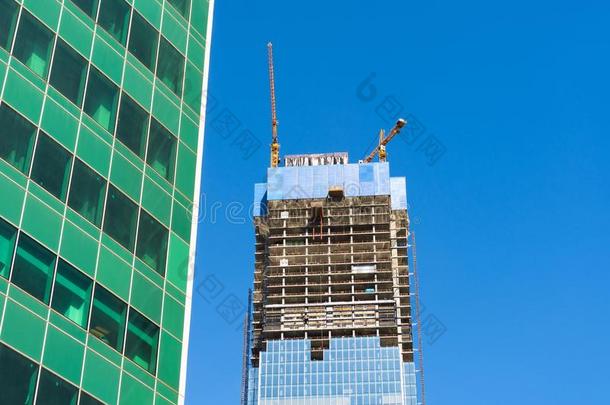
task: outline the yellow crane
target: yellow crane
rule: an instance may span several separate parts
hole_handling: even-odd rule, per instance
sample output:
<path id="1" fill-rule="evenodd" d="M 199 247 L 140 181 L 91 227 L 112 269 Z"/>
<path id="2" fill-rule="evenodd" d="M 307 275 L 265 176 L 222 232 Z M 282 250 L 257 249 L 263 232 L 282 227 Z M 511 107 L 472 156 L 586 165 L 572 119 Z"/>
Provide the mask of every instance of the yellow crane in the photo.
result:
<path id="1" fill-rule="evenodd" d="M 278 123 L 276 113 L 275 87 L 274 78 L 273 50 L 273 46 L 270 41 L 267 45 L 268 51 L 268 62 L 269 80 L 270 88 L 271 110 L 272 138 L 270 158 L 270 163 L 271 167 L 278 167 L 280 158 L 279 156 L 280 146 L 278 142 L 278 133 L 277 129 Z"/>
<path id="2" fill-rule="evenodd" d="M 365 163 L 370 163 L 378 153 L 380 162 L 385 162 L 387 157 L 386 149 L 386 145 L 396 136 L 407 123 L 407 121 L 401 118 L 397 120 L 397 121 L 394 127 L 390 131 L 386 137 L 383 129 L 380 130 L 379 137 L 379 143 L 375 149 L 362 161 Z"/>
<path id="3" fill-rule="evenodd" d="M 278 167 L 280 159 L 280 145 L 278 141 L 278 123 L 276 109 L 275 84 L 274 73 L 273 45 L 270 41 L 267 45 L 268 53 L 268 67 L 270 94 L 271 114 L 272 137 L 272 141 L 270 145 L 270 167 Z M 379 137 L 379 145 L 362 161 L 365 163 L 371 162 L 377 154 L 380 162 L 385 162 L 387 157 L 386 146 L 401 130 L 408 122 L 400 117 L 386 137 L 383 129 L 380 130 Z"/>

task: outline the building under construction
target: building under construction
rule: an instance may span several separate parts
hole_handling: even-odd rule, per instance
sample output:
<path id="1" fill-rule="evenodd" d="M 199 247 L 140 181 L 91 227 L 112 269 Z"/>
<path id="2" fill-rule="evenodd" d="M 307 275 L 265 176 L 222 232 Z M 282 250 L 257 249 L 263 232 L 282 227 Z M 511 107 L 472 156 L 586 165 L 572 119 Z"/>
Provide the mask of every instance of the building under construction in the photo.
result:
<path id="1" fill-rule="evenodd" d="M 386 138 L 382 131 L 379 145 L 370 156 L 358 163 L 349 163 L 347 153 L 286 156 L 280 167 L 275 114 L 272 64 L 270 63 L 272 102 L 273 143 L 266 183 L 256 184 L 254 218 L 256 243 L 255 254 L 254 285 L 250 299 L 250 310 L 245 323 L 243 405 L 381 404 L 392 405 L 417 405 L 410 279 L 408 256 L 409 220 L 407 210 L 405 177 L 390 177 L 389 163 L 385 162 L 385 145 L 406 122 L 400 120 Z M 380 156 L 379 162 L 371 162 L 375 154 Z"/>
<path id="2" fill-rule="evenodd" d="M 253 309 L 253 359 L 256 363 L 266 340 L 296 338 L 312 340 L 312 358 L 320 360 L 332 337 L 378 336 L 383 346 L 399 346 L 404 361 L 412 361 L 412 349 L 407 252 L 407 214 L 403 195 L 399 190 L 404 188 L 404 178 L 389 178 L 388 164 L 333 164 L 309 166 L 318 159 L 308 156 L 287 158 L 288 162 L 300 160 L 296 166 L 275 169 L 270 172 L 266 210 L 256 217 L 256 252 Z M 391 196 L 392 182 L 397 195 Z"/>

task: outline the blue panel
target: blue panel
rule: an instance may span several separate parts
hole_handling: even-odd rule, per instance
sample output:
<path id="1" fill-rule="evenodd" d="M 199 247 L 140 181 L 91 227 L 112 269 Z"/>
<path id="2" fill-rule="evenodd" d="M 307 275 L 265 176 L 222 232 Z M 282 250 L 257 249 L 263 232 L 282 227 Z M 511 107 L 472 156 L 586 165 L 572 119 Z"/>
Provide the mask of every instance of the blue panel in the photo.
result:
<path id="1" fill-rule="evenodd" d="M 344 167 L 344 181 L 343 185 L 344 191 L 345 196 L 352 197 L 361 195 L 360 189 L 359 176 L 358 171 L 359 165 L 355 164 L 351 164 Z"/>
<path id="2" fill-rule="evenodd" d="M 393 210 L 400 209 L 407 209 L 406 188 L 406 182 L 404 177 L 393 177 L 390 179 L 391 189 L 391 204 Z"/>
<path id="3" fill-rule="evenodd" d="M 360 185 L 360 196 L 368 196 L 375 195 L 375 183 L 373 182 L 361 182 Z"/>
<path id="4" fill-rule="evenodd" d="M 327 188 L 334 187 L 339 187 L 343 185 L 343 165 L 328 165 L 328 181 Z"/>
<path id="5" fill-rule="evenodd" d="M 390 184 L 389 167 L 389 163 L 381 163 L 377 165 L 376 184 L 375 195 L 390 195 Z"/>
<path id="6" fill-rule="evenodd" d="M 325 198 L 328 193 L 328 166 L 314 166 L 313 179 L 313 198 Z"/>
<path id="7" fill-rule="evenodd" d="M 374 175 L 376 164 L 361 164 L 359 167 L 360 196 L 375 195 L 375 175 Z"/>
<path id="8" fill-rule="evenodd" d="M 267 214 L 267 183 L 256 183 L 255 186 L 254 195 L 253 212 L 253 216 L 262 216 Z"/>
<path id="9" fill-rule="evenodd" d="M 305 198 L 309 199 L 313 198 L 314 193 L 313 192 L 314 177 L 313 174 L 313 166 L 306 166 L 304 167 L 299 167 L 298 174 L 298 184 L 302 192 L 303 196 L 298 198 Z"/>
<path id="10" fill-rule="evenodd" d="M 379 195 L 389 195 L 393 193 L 389 175 L 389 163 L 375 163 L 365 164 L 328 165 L 318 166 L 298 166 L 274 168 L 268 168 L 267 199 L 272 200 L 314 198 L 326 198 L 330 187 L 342 187 L 347 197 Z M 403 198 L 406 202 L 406 197 L 397 194 L 397 198 Z"/>
<path id="11" fill-rule="evenodd" d="M 374 180 L 374 164 L 361 164 L 359 167 L 359 178 L 360 182 L 373 182 Z"/>
<path id="12" fill-rule="evenodd" d="M 296 199 L 300 198 L 303 193 L 299 186 L 298 179 L 298 171 L 299 167 L 286 167 L 282 169 L 282 199 Z"/>
<path id="13" fill-rule="evenodd" d="M 282 191 L 283 185 L 282 168 L 269 168 L 267 172 L 267 198 L 270 200 L 277 200 L 282 199 Z"/>

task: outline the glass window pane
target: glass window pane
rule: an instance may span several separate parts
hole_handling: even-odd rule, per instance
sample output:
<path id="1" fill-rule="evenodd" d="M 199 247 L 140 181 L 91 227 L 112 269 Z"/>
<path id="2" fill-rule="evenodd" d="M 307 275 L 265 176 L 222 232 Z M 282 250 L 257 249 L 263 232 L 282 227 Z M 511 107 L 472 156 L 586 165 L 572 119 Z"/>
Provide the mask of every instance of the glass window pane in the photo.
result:
<path id="1" fill-rule="evenodd" d="M 81 393 L 81 398 L 79 404 L 80 405 L 104 405 L 104 403 L 96 399 L 83 391 Z"/>
<path id="2" fill-rule="evenodd" d="M 165 272 L 165 266 L 168 234 L 168 230 L 150 215 L 142 210 L 140 218 L 140 224 L 138 234 L 138 240 L 136 254 L 139 258 L 163 276 Z"/>
<path id="3" fill-rule="evenodd" d="M 39 300 L 47 304 L 49 303 L 49 297 L 55 258 L 54 254 L 32 239 L 24 234 L 20 234 L 11 280 L 15 284 Z"/>
<path id="4" fill-rule="evenodd" d="M 190 1 L 188 0 L 168 0 L 169 3 L 181 13 L 184 17 L 188 19 L 189 10 L 190 6 Z"/>
<path id="5" fill-rule="evenodd" d="M 28 12 L 24 11 L 21 17 L 14 47 L 14 56 L 36 73 L 42 77 L 46 77 L 52 39 L 53 35 L 51 31 L 38 21 Z"/>
<path id="6" fill-rule="evenodd" d="M 180 97 L 181 93 L 184 67 L 184 57 L 166 40 L 162 37 L 159 51 L 159 55 L 157 65 L 157 77 L 164 83 L 176 94 Z"/>
<path id="7" fill-rule="evenodd" d="M 31 405 L 33 402 L 37 376 L 38 367 L 33 362 L 4 345 L 0 343 L 0 392 L 2 396 L 2 403 L 9 404 L 18 404 Z"/>
<path id="8" fill-rule="evenodd" d="M 113 133 L 118 92 L 118 88 L 111 81 L 107 79 L 96 69 L 92 68 L 90 72 L 85 103 L 84 106 L 84 111 L 96 121 L 104 128 Z"/>
<path id="9" fill-rule="evenodd" d="M 65 201 L 66 194 L 72 155 L 65 149 L 42 132 L 39 137 L 35 153 L 31 176 L 34 181 L 60 200 Z"/>
<path id="10" fill-rule="evenodd" d="M 89 16 L 93 18 L 95 17 L 96 7 L 97 0 L 73 0 L 71 1 L 75 4 Z"/>
<path id="11" fill-rule="evenodd" d="M 4 220 L 0 219 L 0 276 L 7 278 L 9 277 L 10 264 L 12 260 L 13 253 L 16 234 L 17 231 L 16 228 Z"/>
<path id="12" fill-rule="evenodd" d="M 159 123 L 154 118 L 151 123 L 147 157 L 147 163 L 164 178 L 171 182 L 173 180 L 175 159 L 176 141 L 175 137 Z"/>
<path id="13" fill-rule="evenodd" d="M 124 44 L 127 36 L 127 25 L 129 17 L 129 5 L 123 0 L 102 0 L 101 2 L 98 20 L 98 24 L 111 34 L 116 39 L 122 44 Z"/>
<path id="14" fill-rule="evenodd" d="M 75 405 L 78 398 L 78 389 L 73 385 L 53 374 L 45 369 L 42 369 L 40 379 L 36 403 L 36 405 Z"/>
<path id="15" fill-rule="evenodd" d="M 126 313 L 126 304 L 105 289 L 99 285 L 95 285 L 95 290 L 91 320 L 89 329 L 90 333 L 118 351 L 121 351 L 124 332 Z"/>
<path id="16" fill-rule="evenodd" d="M 106 183 L 105 179 L 87 166 L 84 163 L 77 159 L 74 166 L 68 202 L 69 206 L 88 220 L 97 226 L 101 223 L 103 200 Z"/>
<path id="17" fill-rule="evenodd" d="M 202 76 L 192 63 L 187 63 L 186 68 L 186 76 L 185 83 L 183 91 L 183 98 L 184 102 L 188 105 L 195 111 L 200 111 L 201 105 L 201 101 L 203 77 Z"/>
<path id="18" fill-rule="evenodd" d="M 22 172 L 27 174 L 35 137 L 36 127 L 7 105 L 3 103 L 0 107 L 0 157 Z"/>
<path id="19" fill-rule="evenodd" d="M 131 30 L 128 49 L 133 55 L 149 69 L 153 70 L 155 61 L 159 34 L 156 29 L 137 13 L 134 12 L 131 25 Z"/>
<path id="20" fill-rule="evenodd" d="M 0 47 L 9 50 L 11 44 L 12 36 L 17 15 L 18 7 L 14 0 L 0 0 Z"/>
<path id="21" fill-rule="evenodd" d="M 131 308 L 129 318 L 125 350 L 125 356 L 152 374 L 155 374 L 156 364 L 159 327 Z"/>
<path id="22" fill-rule="evenodd" d="M 86 65 L 85 59 L 81 56 L 62 40 L 58 39 L 51 72 L 50 83 L 54 87 L 67 98 L 75 104 L 80 105 L 84 88 L 84 80 Z"/>
<path id="23" fill-rule="evenodd" d="M 119 113 L 119 117 L 116 134 L 118 139 L 137 155 L 143 158 L 144 154 L 146 133 L 148 125 L 148 115 L 144 109 L 123 92 Z"/>
<path id="24" fill-rule="evenodd" d="M 86 327 L 91 296 L 92 288 L 92 280 L 84 274 L 61 259 L 58 264 L 53 293 L 52 304 L 52 308 L 77 324 L 82 327 Z"/>
<path id="25" fill-rule="evenodd" d="M 110 186 L 106 204 L 106 211 L 103 230 L 110 236 L 128 250 L 133 251 L 135 238 L 135 233 L 137 218 L 137 206 L 131 200 L 113 186 Z"/>

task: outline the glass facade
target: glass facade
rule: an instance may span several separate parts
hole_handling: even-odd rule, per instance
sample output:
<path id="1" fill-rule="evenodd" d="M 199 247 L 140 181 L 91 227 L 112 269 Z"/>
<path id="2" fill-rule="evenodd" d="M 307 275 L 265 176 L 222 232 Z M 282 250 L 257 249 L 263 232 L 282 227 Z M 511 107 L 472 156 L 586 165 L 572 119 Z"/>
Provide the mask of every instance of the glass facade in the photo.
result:
<path id="1" fill-rule="evenodd" d="M 257 405 L 417 405 L 415 368 L 413 363 L 403 361 L 398 347 L 381 347 L 378 337 L 358 337 L 356 338 L 334 338 L 330 340 L 330 348 L 325 350 L 323 360 L 311 360 L 311 341 L 304 339 L 267 341 L 267 350 L 261 353 L 259 367 L 250 369 L 248 373 L 248 405 Z"/>
<path id="2" fill-rule="evenodd" d="M 197 168 L 201 162 L 203 116 L 200 110 L 208 58 L 210 9 L 209 0 L 0 0 L 0 245 L 0 404 L 68 404 L 72 405 L 129 404 L 183 404 L 188 319 L 184 319 L 192 286 L 183 267 L 192 253 L 193 207 L 198 201 Z M 199 82 L 201 94 L 194 103 L 192 94 L 183 92 Z"/>

